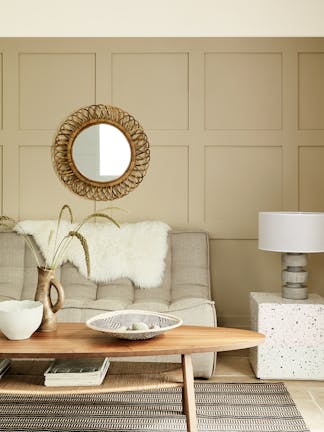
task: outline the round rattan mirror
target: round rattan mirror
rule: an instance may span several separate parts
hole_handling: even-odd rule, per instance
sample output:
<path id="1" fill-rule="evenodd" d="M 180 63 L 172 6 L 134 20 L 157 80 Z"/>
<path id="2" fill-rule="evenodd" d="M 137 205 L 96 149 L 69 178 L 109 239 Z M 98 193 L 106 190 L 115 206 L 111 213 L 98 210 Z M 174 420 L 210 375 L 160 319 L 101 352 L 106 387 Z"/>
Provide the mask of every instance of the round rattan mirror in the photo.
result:
<path id="1" fill-rule="evenodd" d="M 60 127 L 56 135 L 52 149 L 53 162 L 57 174 L 67 187 L 75 193 L 88 199 L 101 201 L 112 200 L 123 197 L 139 185 L 147 171 L 150 158 L 149 144 L 148 139 L 142 127 L 134 117 L 121 109 L 117 107 L 105 105 L 92 105 L 80 109 L 69 116 Z"/>

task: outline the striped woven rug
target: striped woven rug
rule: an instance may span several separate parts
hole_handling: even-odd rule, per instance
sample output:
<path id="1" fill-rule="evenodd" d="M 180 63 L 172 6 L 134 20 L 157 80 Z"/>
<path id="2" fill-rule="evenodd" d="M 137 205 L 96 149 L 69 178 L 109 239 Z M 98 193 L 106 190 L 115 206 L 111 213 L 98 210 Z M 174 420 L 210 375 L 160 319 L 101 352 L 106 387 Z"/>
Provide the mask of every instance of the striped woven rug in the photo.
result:
<path id="1" fill-rule="evenodd" d="M 64 431 L 83 432 L 87 431 L 114 432 L 132 431 L 141 432 L 157 432 L 186 431 L 186 421 L 181 411 L 181 388 L 133 392 L 62 395 L 24 395 L 0 394 L 0 431 L 33 431 Z M 309 431 L 283 383 L 195 383 L 195 390 L 199 431 L 210 432 L 304 432 Z"/>

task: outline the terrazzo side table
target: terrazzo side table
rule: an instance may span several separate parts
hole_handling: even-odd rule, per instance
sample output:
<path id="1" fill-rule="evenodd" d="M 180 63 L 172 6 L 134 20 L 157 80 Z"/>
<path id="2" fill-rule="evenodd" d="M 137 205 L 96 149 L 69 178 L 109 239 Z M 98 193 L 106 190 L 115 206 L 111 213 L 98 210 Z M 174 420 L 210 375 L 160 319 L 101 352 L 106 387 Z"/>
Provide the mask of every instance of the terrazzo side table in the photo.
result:
<path id="1" fill-rule="evenodd" d="M 310 294 L 308 299 L 304 300 L 283 299 L 279 293 L 269 293 L 251 292 L 250 299 L 251 329 L 267 335 L 264 344 L 250 350 L 250 362 L 257 377 L 264 379 L 283 379 L 324 380 L 324 298 L 314 294 Z"/>

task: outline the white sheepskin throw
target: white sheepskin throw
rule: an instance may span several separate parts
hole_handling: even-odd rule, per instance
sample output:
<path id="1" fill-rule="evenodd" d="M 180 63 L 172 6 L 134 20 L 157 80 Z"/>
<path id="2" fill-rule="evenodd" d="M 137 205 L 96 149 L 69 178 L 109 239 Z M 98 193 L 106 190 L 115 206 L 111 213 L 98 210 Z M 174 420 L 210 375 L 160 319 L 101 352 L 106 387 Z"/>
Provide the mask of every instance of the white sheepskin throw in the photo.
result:
<path id="1" fill-rule="evenodd" d="M 91 279 L 97 282 L 109 282 L 118 278 L 125 277 L 133 281 L 136 286 L 143 288 L 151 288 L 159 286 L 162 282 L 168 245 L 167 238 L 170 227 L 165 223 L 157 221 L 146 221 L 132 224 L 122 224 L 120 229 L 109 223 L 84 223 L 79 232 L 86 238 L 89 249 L 91 273 Z M 14 230 L 18 232 L 24 232 L 33 236 L 48 264 L 52 259 L 55 235 L 52 235 L 49 244 L 50 232 L 56 230 L 57 221 L 48 220 L 38 221 L 27 220 L 19 223 Z M 87 276 L 84 254 L 79 240 L 74 237 L 63 259 L 63 263 L 68 261 L 75 265 L 83 276 Z M 58 236 L 58 242 L 73 229 L 78 225 L 61 220 Z"/>

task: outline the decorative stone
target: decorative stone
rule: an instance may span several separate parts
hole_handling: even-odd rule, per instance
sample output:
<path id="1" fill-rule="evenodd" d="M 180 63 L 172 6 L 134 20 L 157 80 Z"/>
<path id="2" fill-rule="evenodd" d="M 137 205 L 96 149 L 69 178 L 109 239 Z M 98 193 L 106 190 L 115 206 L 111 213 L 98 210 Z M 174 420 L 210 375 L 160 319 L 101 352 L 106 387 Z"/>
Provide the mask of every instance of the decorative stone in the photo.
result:
<path id="1" fill-rule="evenodd" d="M 134 330 L 148 330 L 149 328 L 149 327 L 146 323 L 142 322 L 136 322 L 132 324 L 131 329 Z"/>
<path id="2" fill-rule="evenodd" d="M 310 294 L 307 300 L 294 300 L 282 298 L 279 293 L 263 293 L 251 292 L 250 297 L 251 329 L 267 335 L 264 343 L 250 350 L 250 362 L 257 377 L 264 379 L 291 379 L 324 380 L 324 299 L 318 295 Z"/>

